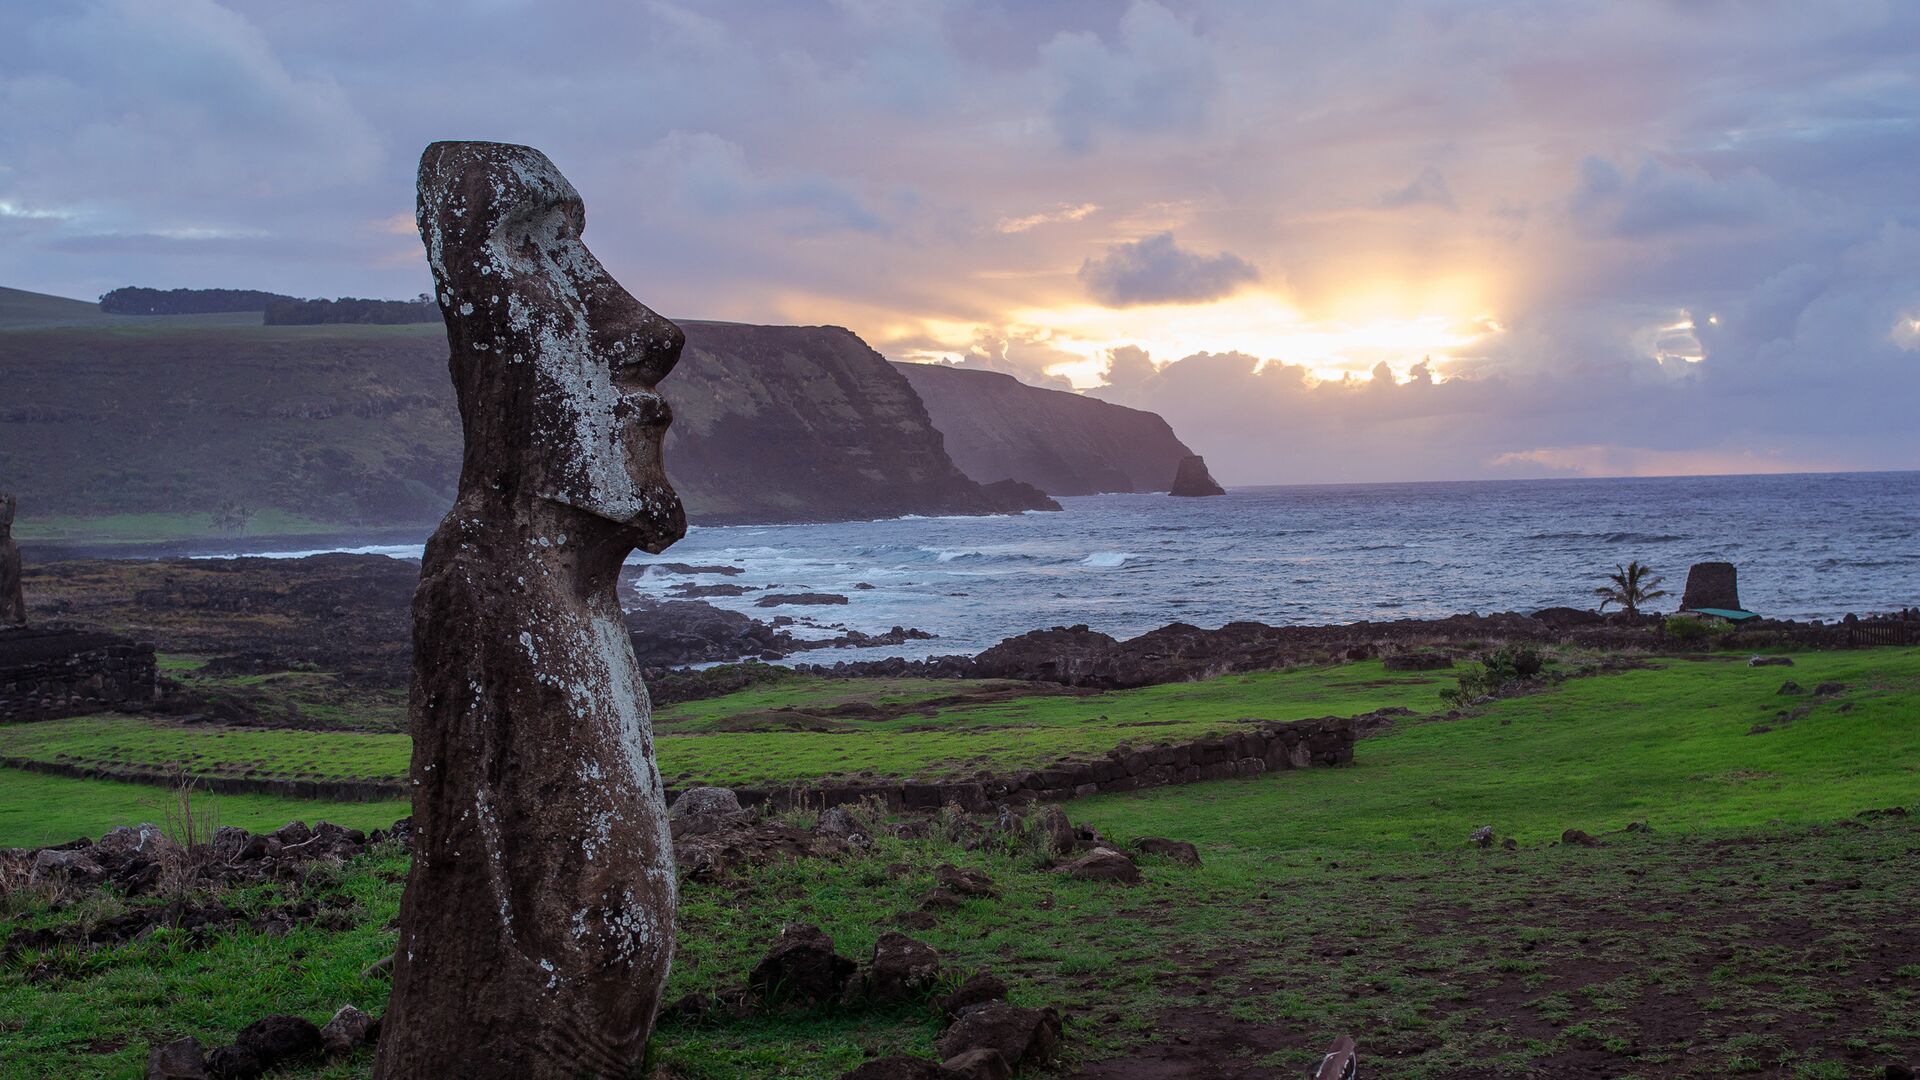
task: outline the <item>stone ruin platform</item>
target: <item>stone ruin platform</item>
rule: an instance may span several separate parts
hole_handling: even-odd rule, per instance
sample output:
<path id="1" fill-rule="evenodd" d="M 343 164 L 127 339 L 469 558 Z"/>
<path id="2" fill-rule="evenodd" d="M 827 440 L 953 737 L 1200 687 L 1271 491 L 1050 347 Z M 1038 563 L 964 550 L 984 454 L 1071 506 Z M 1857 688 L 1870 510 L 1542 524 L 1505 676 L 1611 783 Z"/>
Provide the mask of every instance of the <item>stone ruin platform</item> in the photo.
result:
<path id="1" fill-rule="evenodd" d="M 159 696 L 155 647 L 104 631 L 75 627 L 35 626 L 0 629 L 0 723 L 32 721 L 142 706 Z"/>

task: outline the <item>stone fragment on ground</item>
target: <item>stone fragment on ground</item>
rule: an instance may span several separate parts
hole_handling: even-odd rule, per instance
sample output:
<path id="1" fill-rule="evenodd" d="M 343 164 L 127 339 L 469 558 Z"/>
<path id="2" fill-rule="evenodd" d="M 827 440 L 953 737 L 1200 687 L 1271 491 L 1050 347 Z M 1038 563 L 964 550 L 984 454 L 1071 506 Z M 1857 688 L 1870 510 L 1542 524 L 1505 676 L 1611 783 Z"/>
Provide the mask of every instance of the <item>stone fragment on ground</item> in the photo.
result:
<path id="1" fill-rule="evenodd" d="M 349 1055 L 361 1045 L 376 1041 L 378 1021 L 367 1013 L 348 1003 L 341 1007 L 320 1031 L 322 1052 L 329 1058 L 337 1058 Z"/>
<path id="2" fill-rule="evenodd" d="M 320 1029 L 302 1017 L 285 1014 L 273 1014 L 252 1023 L 235 1038 L 236 1045 L 253 1053 L 266 1069 L 319 1052 L 322 1044 Z"/>
<path id="3" fill-rule="evenodd" d="M 682 793 L 673 803 L 669 811 L 669 818 L 706 817 L 741 813 L 742 807 L 735 793 L 729 788 L 708 786 L 692 788 Z"/>
<path id="4" fill-rule="evenodd" d="M 814 925 L 795 923 L 785 927 L 768 952 L 749 974 L 749 988 L 767 1001 L 814 1004 L 838 1000 L 857 967 L 855 962 L 837 954 L 831 937 Z"/>
<path id="5" fill-rule="evenodd" d="M 1134 842 L 1134 849 L 1144 854 L 1156 855 L 1186 866 L 1199 866 L 1201 861 L 1197 848 L 1192 843 L 1163 837 L 1150 836 L 1140 838 Z"/>
<path id="6" fill-rule="evenodd" d="M 1098 847 L 1055 869 L 1056 873 L 1084 880 L 1111 881 L 1129 884 L 1137 883 L 1140 879 L 1138 867 L 1129 856 L 1110 848 Z"/>
<path id="7" fill-rule="evenodd" d="M 990 877 L 982 871 L 974 868 L 960 868 L 950 864 L 944 864 L 935 869 L 935 879 L 939 886 L 960 895 L 983 897 L 998 896 L 998 891 Z"/>
<path id="8" fill-rule="evenodd" d="M 885 932 L 877 939 L 869 965 L 865 985 L 867 997 L 877 1003 L 897 1003 L 921 1000 L 930 994 L 940 977 L 941 961 L 939 953 L 930 946 L 898 932 Z"/>
<path id="9" fill-rule="evenodd" d="M 1582 830 L 1570 828 L 1564 831 L 1561 839 L 1564 844 L 1589 848 L 1597 848 L 1607 846 L 1603 842 Z"/>
<path id="10" fill-rule="evenodd" d="M 945 1061 L 942 1068 L 956 1080 L 1011 1080 L 1012 1067 L 998 1049 L 982 1047 L 970 1050 Z"/>
<path id="11" fill-rule="evenodd" d="M 1754 655 L 1748 661 L 1748 667 L 1787 666 L 1793 666 L 1794 662 L 1790 657 L 1782 656 L 1770 656 Z"/>
<path id="12" fill-rule="evenodd" d="M 1482 848 L 1490 847 L 1494 840 L 1494 828 L 1489 824 L 1473 831 L 1469 838 L 1470 842 Z"/>
<path id="13" fill-rule="evenodd" d="M 237 1045 L 229 1045 L 217 1048 L 209 1053 L 206 1060 L 208 1076 L 215 1080 L 254 1080 L 264 1074 L 265 1067 L 255 1053 L 248 1049 Z"/>
<path id="14" fill-rule="evenodd" d="M 1058 805 L 1049 805 L 1041 814 L 1036 826 L 1036 832 L 1041 837 L 1046 849 L 1054 854 L 1064 854 L 1073 851 L 1078 841 L 1074 829 L 1065 812 Z"/>
<path id="15" fill-rule="evenodd" d="M 944 1059 L 950 1060 L 975 1049 L 986 1048 L 998 1051 L 1014 1069 L 1051 1060 L 1059 1045 L 1062 1031 L 1061 1020 L 1056 1010 L 1023 1008 L 1000 1002 L 993 1002 L 968 1011 L 953 1023 L 936 1043 L 937 1049 Z"/>
<path id="16" fill-rule="evenodd" d="M 1781 696 L 1790 696 L 1802 694 L 1804 690 L 1796 681 L 1789 679 L 1784 682 L 1775 693 Z"/>

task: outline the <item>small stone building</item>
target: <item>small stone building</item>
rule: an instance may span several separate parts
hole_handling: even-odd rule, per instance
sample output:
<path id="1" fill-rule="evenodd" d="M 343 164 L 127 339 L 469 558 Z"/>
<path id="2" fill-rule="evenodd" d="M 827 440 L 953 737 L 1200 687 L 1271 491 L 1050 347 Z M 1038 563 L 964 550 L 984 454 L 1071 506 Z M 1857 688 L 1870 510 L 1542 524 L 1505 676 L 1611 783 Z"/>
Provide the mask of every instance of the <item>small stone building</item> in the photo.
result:
<path id="1" fill-rule="evenodd" d="M 100 631 L 63 627 L 0 628 L 0 723 L 40 720 L 138 706 L 154 700 L 159 692 L 154 646 Z"/>

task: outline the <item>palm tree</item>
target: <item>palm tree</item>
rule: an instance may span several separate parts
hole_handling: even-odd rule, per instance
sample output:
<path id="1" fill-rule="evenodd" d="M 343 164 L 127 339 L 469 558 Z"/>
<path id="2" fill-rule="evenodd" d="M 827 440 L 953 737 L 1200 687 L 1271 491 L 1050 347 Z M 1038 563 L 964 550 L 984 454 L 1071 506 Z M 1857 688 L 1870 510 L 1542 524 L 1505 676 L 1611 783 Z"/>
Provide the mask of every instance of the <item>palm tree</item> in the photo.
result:
<path id="1" fill-rule="evenodd" d="M 1670 595 L 1667 591 L 1658 587 L 1663 579 L 1652 572 L 1651 568 L 1636 561 L 1631 561 L 1624 566 L 1617 566 L 1616 572 L 1608 575 L 1611 585 L 1596 588 L 1595 593 L 1602 598 L 1599 607 L 1602 612 L 1609 603 L 1619 604 L 1629 616 L 1637 615 L 1640 606 L 1656 599 Z"/>

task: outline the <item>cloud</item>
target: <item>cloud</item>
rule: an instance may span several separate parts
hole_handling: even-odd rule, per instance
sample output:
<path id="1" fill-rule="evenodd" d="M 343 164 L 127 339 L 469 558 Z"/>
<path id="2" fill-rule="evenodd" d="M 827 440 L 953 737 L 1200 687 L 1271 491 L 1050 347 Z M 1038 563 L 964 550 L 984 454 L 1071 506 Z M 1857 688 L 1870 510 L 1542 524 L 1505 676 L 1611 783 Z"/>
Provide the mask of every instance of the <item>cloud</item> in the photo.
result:
<path id="1" fill-rule="evenodd" d="M 1099 206 L 1091 202 L 1070 206 L 1063 206 L 1053 210 L 1012 217 L 1002 217 L 995 225 L 995 231 L 1004 234 L 1014 234 L 1023 232 L 1041 225 L 1059 222 L 1073 222 L 1082 220 L 1099 210 Z"/>
<path id="2" fill-rule="evenodd" d="M 1135 0 L 1120 21 L 1117 45 L 1109 46 L 1091 31 L 1061 33 L 1041 49 L 1041 62 L 1057 85 L 1048 116 L 1064 147 L 1077 152 L 1091 149 L 1099 132 L 1150 133 L 1199 128 L 1217 86 L 1214 50 L 1183 20 L 1152 0 Z"/>
<path id="3" fill-rule="evenodd" d="M 1571 203 L 1576 213 L 1619 237 L 1636 238 L 1710 227 L 1731 228 L 1758 224 L 1785 208 L 1787 201 L 1779 187 L 1755 171 L 1743 170 L 1725 177 L 1715 177 L 1698 167 L 1673 167 L 1651 159 L 1644 161 L 1630 179 L 1604 159 L 1589 156 L 1581 164 L 1581 182 Z"/>
<path id="4" fill-rule="evenodd" d="M 1206 256 L 1179 248 L 1170 230 L 1132 242 L 1112 244 L 1104 255 L 1083 261 L 1077 276 L 1092 297 L 1104 305 L 1116 308 L 1159 303 L 1201 303 L 1222 298 L 1259 279 L 1257 269 L 1229 251 Z"/>
<path id="5" fill-rule="evenodd" d="M 890 224 L 859 195 L 841 183 L 817 173 L 766 177 L 748 166 L 743 147 L 709 132 L 673 132 L 657 142 L 643 157 L 649 183 L 686 208 L 711 217 L 763 214 L 779 219 L 783 230 L 801 235 L 841 229 L 877 233 L 887 233 Z"/>
<path id="6" fill-rule="evenodd" d="M 1422 170 L 1418 176 L 1405 185 L 1382 194 L 1377 201 L 1379 206 L 1389 209 L 1428 206 L 1448 210 L 1457 209 L 1454 198 L 1442 174 L 1435 167 L 1429 166 Z"/>

